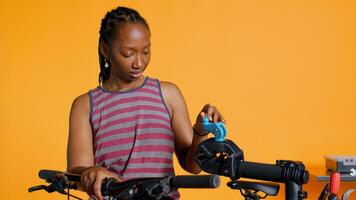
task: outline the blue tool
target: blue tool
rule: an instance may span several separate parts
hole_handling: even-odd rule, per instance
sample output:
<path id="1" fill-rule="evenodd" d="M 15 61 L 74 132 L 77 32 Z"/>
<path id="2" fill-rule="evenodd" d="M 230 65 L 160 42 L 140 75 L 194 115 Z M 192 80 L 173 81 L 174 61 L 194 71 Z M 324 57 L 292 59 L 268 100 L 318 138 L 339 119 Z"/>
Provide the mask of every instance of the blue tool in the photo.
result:
<path id="1" fill-rule="evenodd" d="M 227 131 L 225 127 L 224 123 L 220 122 L 214 123 L 208 121 L 210 120 L 206 117 L 204 117 L 203 120 L 202 124 L 203 128 L 204 131 L 207 132 L 213 133 L 215 137 L 215 141 L 218 142 L 222 142 L 224 141 L 227 134 Z"/>

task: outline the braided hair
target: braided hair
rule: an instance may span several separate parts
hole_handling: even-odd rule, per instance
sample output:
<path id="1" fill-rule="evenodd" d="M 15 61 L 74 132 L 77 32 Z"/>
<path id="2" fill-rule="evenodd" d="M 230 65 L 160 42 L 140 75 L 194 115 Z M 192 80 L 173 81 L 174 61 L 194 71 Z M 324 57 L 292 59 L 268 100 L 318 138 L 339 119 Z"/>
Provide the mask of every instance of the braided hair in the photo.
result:
<path id="1" fill-rule="evenodd" d="M 118 7 L 108 12 L 107 12 L 105 16 L 102 20 L 100 29 L 99 34 L 100 34 L 99 38 L 99 42 L 98 49 L 100 69 L 99 78 L 99 84 L 100 84 L 109 79 L 111 65 L 108 59 L 101 53 L 100 48 L 101 43 L 103 42 L 106 44 L 108 44 L 116 38 L 119 27 L 127 23 L 138 23 L 144 25 L 149 31 L 149 27 L 145 19 L 135 10 L 129 8 L 123 7 Z M 106 62 L 110 66 L 104 67 Z"/>

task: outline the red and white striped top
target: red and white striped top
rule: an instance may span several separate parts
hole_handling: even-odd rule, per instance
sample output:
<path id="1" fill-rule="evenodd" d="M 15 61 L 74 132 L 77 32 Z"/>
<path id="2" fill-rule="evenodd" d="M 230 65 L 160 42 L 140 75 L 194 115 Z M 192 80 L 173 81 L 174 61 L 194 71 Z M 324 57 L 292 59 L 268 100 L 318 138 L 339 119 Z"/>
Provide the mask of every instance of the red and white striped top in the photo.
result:
<path id="1" fill-rule="evenodd" d="M 160 177 L 174 175 L 173 163 L 174 141 L 174 135 L 172 131 L 170 114 L 163 99 L 159 80 L 146 77 L 144 83 L 137 88 L 122 92 L 117 91 L 113 92 L 108 91 L 100 86 L 94 89 L 89 91 L 90 103 L 90 122 L 93 130 L 95 165 L 104 167 L 113 172 L 119 175 L 122 180 L 126 180 L 134 178 L 153 177 Z M 180 198 L 178 192 L 174 192 L 171 197 L 176 199 Z"/>

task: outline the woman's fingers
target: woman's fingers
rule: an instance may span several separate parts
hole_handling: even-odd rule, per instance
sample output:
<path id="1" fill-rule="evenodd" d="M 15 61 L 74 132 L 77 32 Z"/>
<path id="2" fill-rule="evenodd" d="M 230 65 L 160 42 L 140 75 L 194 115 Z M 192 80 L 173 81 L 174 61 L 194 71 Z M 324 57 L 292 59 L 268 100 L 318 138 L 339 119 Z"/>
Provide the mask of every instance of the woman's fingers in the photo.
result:
<path id="1" fill-rule="evenodd" d="M 103 198 L 101 192 L 101 186 L 103 178 L 102 176 L 98 175 L 97 175 L 93 184 L 93 188 L 95 196 L 99 199 L 97 200 L 102 200 Z"/>
<path id="2" fill-rule="evenodd" d="M 226 123 L 226 121 L 224 117 L 223 117 L 221 113 L 220 113 L 219 117 L 219 121 L 224 122 L 222 123 Z"/>
<path id="3" fill-rule="evenodd" d="M 216 110 L 215 107 L 210 105 L 208 108 L 207 112 L 207 116 L 209 120 L 210 121 L 211 121 L 215 122 L 213 117 L 215 116 L 214 110 L 215 111 Z"/>
<path id="4" fill-rule="evenodd" d="M 90 195 L 94 195 L 99 199 L 97 200 L 102 200 L 103 198 L 101 191 L 101 187 L 103 179 L 107 177 L 109 178 L 112 177 L 116 179 L 118 181 L 120 181 L 120 178 L 115 174 L 111 172 L 110 172 L 104 168 L 103 167 L 93 166 L 84 171 L 81 176 L 81 184 L 83 189 Z"/>
<path id="5" fill-rule="evenodd" d="M 98 178 L 98 174 L 97 171 L 92 171 L 88 174 L 90 182 L 88 192 L 89 190 L 90 194 L 95 194 L 94 184 L 97 178 Z"/>
<path id="6" fill-rule="evenodd" d="M 210 120 L 208 121 L 212 121 L 213 120 L 212 115 L 213 111 L 212 113 L 213 110 L 212 109 L 213 106 L 209 105 L 211 104 L 207 104 L 203 107 L 202 111 L 202 113 L 203 111 L 205 116 L 203 117 L 206 117 Z"/>
<path id="7" fill-rule="evenodd" d="M 206 113 L 204 112 L 200 112 L 198 119 L 199 122 L 202 122 L 204 117 L 206 117 Z"/>
<path id="8" fill-rule="evenodd" d="M 215 106 L 214 106 L 210 104 L 206 104 L 203 108 L 201 114 L 200 112 L 200 116 L 205 117 L 207 117 L 209 120 L 210 121 L 215 123 L 220 121 L 225 123 L 225 120 L 222 115 Z"/>
<path id="9" fill-rule="evenodd" d="M 88 191 L 88 183 L 89 183 L 88 179 L 86 175 L 86 173 L 83 173 L 81 176 L 81 181 L 80 179 L 81 187 L 85 190 L 83 191 Z"/>
<path id="10" fill-rule="evenodd" d="M 90 195 L 94 195 L 93 194 L 99 198 L 100 199 L 102 199 L 101 190 L 101 183 L 104 176 L 100 169 L 100 167 L 91 167 L 83 172 L 81 176 L 81 185 L 84 190 Z"/>

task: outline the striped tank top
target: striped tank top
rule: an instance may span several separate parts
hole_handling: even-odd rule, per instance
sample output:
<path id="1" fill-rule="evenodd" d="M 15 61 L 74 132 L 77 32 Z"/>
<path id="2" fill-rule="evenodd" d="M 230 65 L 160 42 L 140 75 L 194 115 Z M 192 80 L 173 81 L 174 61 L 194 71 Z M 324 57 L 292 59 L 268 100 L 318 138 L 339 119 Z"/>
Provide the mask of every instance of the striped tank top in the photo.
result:
<path id="1" fill-rule="evenodd" d="M 122 92 L 117 91 L 113 92 L 106 90 L 100 86 L 94 89 L 89 91 L 90 105 L 90 122 L 92 127 L 95 165 L 105 167 L 110 171 L 116 173 L 123 181 L 135 178 L 154 177 L 161 177 L 174 175 L 173 161 L 174 143 L 174 135 L 172 131 L 170 114 L 163 98 L 161 90 L 160 83 L 157 79 L 146 77 L 143 84 L 137 88 Z M 168 196 L 179 200 L 179 192 L 174 192 Z"/>

